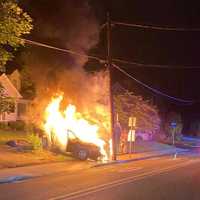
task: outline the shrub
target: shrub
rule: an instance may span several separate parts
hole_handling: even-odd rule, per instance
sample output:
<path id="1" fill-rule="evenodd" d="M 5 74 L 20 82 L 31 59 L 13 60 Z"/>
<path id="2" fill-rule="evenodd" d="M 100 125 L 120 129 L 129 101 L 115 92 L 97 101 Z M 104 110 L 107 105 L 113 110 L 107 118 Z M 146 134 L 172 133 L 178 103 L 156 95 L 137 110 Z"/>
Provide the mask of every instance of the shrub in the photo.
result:
<path id="1" fill-rule="evenodd" d="M 12 130 L 23 131 L 25 130 L 26 125 L 24 121 L 16 121 L 12 122 L 8 122 L 8 125 Z"/>
<path id="2" fill-rule="evenodd" d="M 177 140 L 181 140 L 182 134 L 183 125 L 182 118 L 180 113 L 173 112 L 169 112 L 168 114 L 167 112 L 166 118 L 164 122 L 164 129 L 167 136 L 167 137 L 172 138 L 172 135 L 174 131 L 175 137 Z M 176 127 L 174 129 L 171 125 L 172 122 L 175 122 L 176 123 Z"/>
<path id="3" fill-rule="evenodd" d="M 40 138 L 39 139 L 38 135 L 34 134 L 29 134 L 28 136 L 28 140 L 29 142 L 32 146 L 33 150 L 41 150 L 42 148 L 42 142 Z"/>
<path id="4" fill-rule="evenodd" d="M 30 133 L 34 132 L 35 134 L 34 128 L 34 124 L 30 123 L 27 123 L 25 129 L 27 130 L 24 130 L 28 133 Z"/>
<path id="5" fill-rule="evenodd" d="M 9 129 L 8 124 L 7 122 L 0 122 L 0 129 L 4 130 L 8 130 Z"/>

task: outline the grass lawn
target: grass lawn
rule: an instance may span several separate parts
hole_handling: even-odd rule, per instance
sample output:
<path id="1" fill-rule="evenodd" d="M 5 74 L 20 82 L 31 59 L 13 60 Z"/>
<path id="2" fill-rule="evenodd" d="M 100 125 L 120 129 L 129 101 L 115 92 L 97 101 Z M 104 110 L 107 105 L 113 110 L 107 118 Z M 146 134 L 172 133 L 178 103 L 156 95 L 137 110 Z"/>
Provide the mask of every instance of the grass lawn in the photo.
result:
<path id="1" fill-rule="evenodd" d="M 28 138 L 28 134 L 22 131 L 16 131 L 8 130 L 10 131 L 0 130 L 0 169 L 4 168 L 17 167 L 30 165 L 47 163 L 58 162 L 66 161 L 71 160 L 75 160 L 70 156 L 61 154 L 57 154 L 50 151 L 44 150 L 32 150 L 24 152 L 25 151 L 20 151 L 15 148 L 10 147 L 6 145 L 5 145 L 7 141 L 11 140 L 15 140 L 19 139 L 19 140 L 23 139 L 27 140 Z"/>
<path id="2" fill-rule="evenodd" d="M 0 129 L 0 145 L 2 145 L 6 143 L 6 142 L 10 140 L 23 139 L 27 139 L 27 134 L 25 132 L 21 131 L 3 130 Z"/>
<path id="3" fill-rule="evenodd" d="M 157 142 L 153 141 L 139 141 L 141 142 L 136 142 L 135 149 L 135 150 L 137 153 L 150 152 L 154 151 L 167 150 L 172 148 L 172 146 L 170 145 Z"/>

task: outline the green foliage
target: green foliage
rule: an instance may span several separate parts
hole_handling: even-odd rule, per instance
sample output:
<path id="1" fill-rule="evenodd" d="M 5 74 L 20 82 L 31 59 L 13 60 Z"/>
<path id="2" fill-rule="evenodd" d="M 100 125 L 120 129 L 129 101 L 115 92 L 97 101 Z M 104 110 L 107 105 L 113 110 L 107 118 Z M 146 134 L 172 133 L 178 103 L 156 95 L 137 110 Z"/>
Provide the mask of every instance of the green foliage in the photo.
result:
<path id="1" fill-rule="evenodd" d="M 122 126 L 128 128 L 128 118 L 132 116 L 137 118 L 137 129 L 143 131 L 150 131 L 154 134 L 160 127 L 160 119 L 157 108 L 149 103 L 150 102 L 144 101 L 142 97 L 134 95 L 134 94 L 129 92 L 125 92 L 124 94 L 115 95 L 114 100 L 115 112 L 118 113 L 120 124 L 121 122 Z"/>
<path id="2" fill-rule="evenodd" d="M 3 86 L 0 84 L 0 114 L 5 112 L 9 113 L 14 111 L 15 107 L 14 99 L 10 97 L 7 97 L 5 94 Z"/>
<path id="3" fill-rule="evenodd" d="M 5 65 L 8 60 L 12 59 L 13 55 L 12 53 L 20 46 L 24 44 L 24 40 L 20 38 L 25 34 L 29 34 L 32 28 L 32 20 L 30 16 L 19 7 L 16 0 L 0 0 L 0 69 Z"/>
<path id="4" fill-rule="evenodd" d="M 193 120 L 190 125 L 190 129 L 189 130 L 190 134 L 195 135 L 196 135 L 200 136 L 200 120 L 196 119 L 197 120 Z"/>
<path id="5" fill-rule="evenodd" d="M 167 115 L 166 119 L 165 120 L 164 127 L 166 135 L 170 137 L 172 136 L 173 131 L 175 131 L 175 133 L 176 139 L 179 139 L 181 136 L 182 131 L 183 127 L 182 119 L 180 114 L 175 112 L 169 112 Z M 173 130 L 175 129 L 171 127 L 171 123 L 174 122 L 176 123 L 176 127 L 175 130 Z"/>
<path id="6" fill-rule="evenodd" d="M 8 124 L 5 122 L 0 122 L 0 130 L 9 130 Z"/>
<path id="7" fill-rule="evenodd" d="M 8 126 L 9 126 L 11 130 L 22 131 L 24 131 L 26 126 L 26 125 L 24 121 L 14 121 L 12 122 L 8 122 Z"/>
<path id="8" fill-rule="evenodd" d="M 32 146 L 33 150 L 41 150 L 42 148 L 42 141 L 41 140 L 37 135 L 33 134 L 29 134 L 28 137 L 28 141 Z"/>
<path id="9" fill-rule="evenodd" d="M 21 92 L 22 96 L 26 99 L 34 99 L 36 95 L 36 90 L 35 85 L 31 78 L 31 75 L 29 70 L 25 65 L 21 71 L 20 71 L 22 84 L 21 87 Z"/>
<path id="10" fill-rule="evenodd" d="M 25 131 L 26 129 L 26 125 L 24 121 L 13 121 L 11 122 L 0 122 L 0 129 L 3 130 L 18 131 Z"/>
<path id="11" fill-rule="evenodd" d="M 27 140 L 27 134 L 25 132 L 21 131 L 14 131 L 6 128 L 5 130 L 5 128 L 3 129 L 0 128 L 0 145 L 3 144 L 4 144 L 10 140 Z M 5 126 L 7 124 L 5 123 L 4 123 Z M 3 122 L 2 124 L 3 126 Z M 1 125 L 1 122 L 0 124 Z"/>

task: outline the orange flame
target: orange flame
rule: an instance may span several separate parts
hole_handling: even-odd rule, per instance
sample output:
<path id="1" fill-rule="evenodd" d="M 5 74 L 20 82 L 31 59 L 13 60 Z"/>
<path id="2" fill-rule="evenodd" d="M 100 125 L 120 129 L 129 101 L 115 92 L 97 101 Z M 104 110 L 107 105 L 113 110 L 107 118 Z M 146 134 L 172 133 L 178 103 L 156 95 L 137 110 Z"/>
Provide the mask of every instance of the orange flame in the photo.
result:
<path id="1" fill-rule="evenodd" d="M 52 134 L 62 150 L 65 150 L 68 141 L 68 137 L 73 137 L 69 135 L 68 136 L 67 138 L 67 134 L 68 130 L 72 131 L 81 141 L 94 144 L 100 148 L 100 151 L 103 157 L 103 160 L 107 160 L 107 154 L 104 147 L 105 145 L 105 141 L 100 138 L 98 133 L 99 129 L 99 128 L 96 124 L 92 124 L 90 123 L 82 117 L 81 113 L 77 112 L 76 111 L 76 107 L 73 105 L 69 104 L 66 109 L 62 112 L 60 110 L 60 104 L 63 98 L 62 94 L 59 97 L 53 98 L 46 108 L 45 113 L 45 120 L 44 129 L 48 136 L 51 142 L 52 136 Z"/>

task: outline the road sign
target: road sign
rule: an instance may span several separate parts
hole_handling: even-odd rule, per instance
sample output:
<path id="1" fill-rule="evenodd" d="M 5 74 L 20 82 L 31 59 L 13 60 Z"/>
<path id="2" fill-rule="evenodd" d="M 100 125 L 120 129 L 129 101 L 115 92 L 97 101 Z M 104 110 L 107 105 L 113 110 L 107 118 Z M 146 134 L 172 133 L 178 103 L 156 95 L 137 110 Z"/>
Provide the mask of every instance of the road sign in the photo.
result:
<path id="1" fill-rule="evenodd" d="M 172 131 L 172 144 L 175 145 L 175 138 L 176 126 L 177 126 L 176 122 L 171 122 L 171 127 L 173 128 Z"/>
<path id="2" fill-rule="evenodd" d="M 171 126 L 172 128 L 176 128 L 177 125 L 176 122 L 171 122 Z"/>
<path id="3" fill-rule="evenodd" d="M 128 122 L 129 126 L 130 127 L 135 127 L 136 125 L 136 117 L 129 117 L 129 124 Z"/>
<path id="4" fill-rule="evenodd" d="M 128 137 L 129 149 L 129 153 L 133 153 L 135 148 L 135 133 L 136 121 L 136 117 L 129 117 L 128 126 L 129 124 L 130 129 L 128 133 Z"/>
<path id="5" fill-rule="evenodd" d="M 129 130 L 128 135 L 128 142 L 135 142 L 135 130 Z"/>

